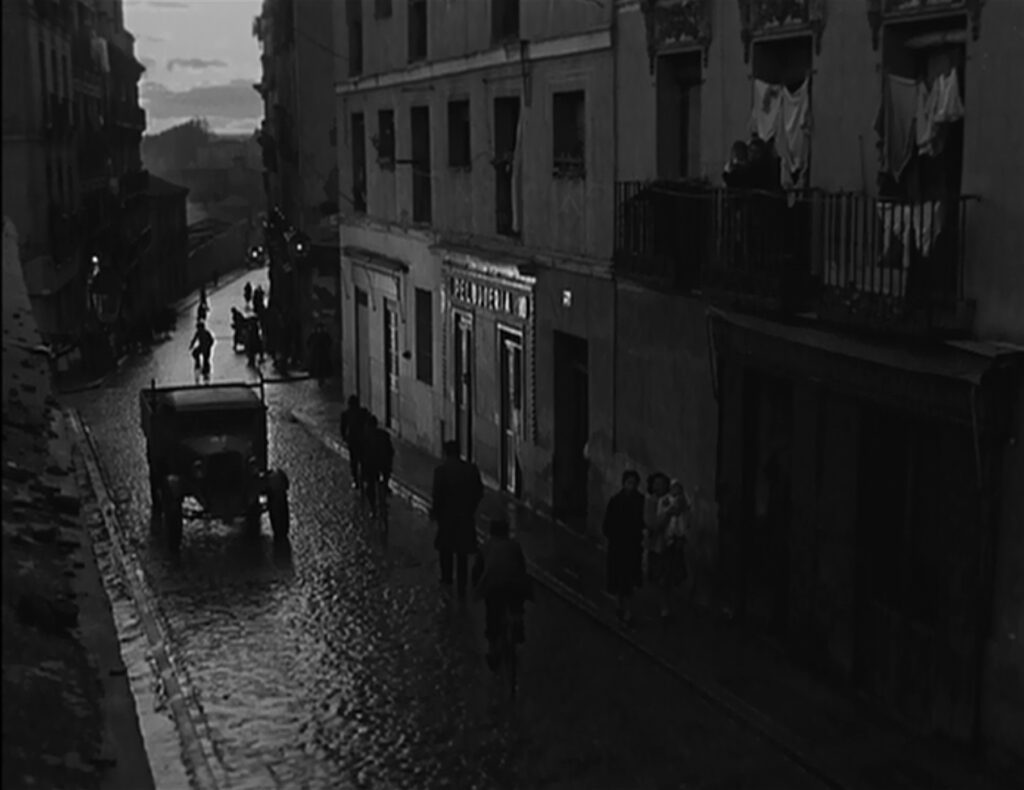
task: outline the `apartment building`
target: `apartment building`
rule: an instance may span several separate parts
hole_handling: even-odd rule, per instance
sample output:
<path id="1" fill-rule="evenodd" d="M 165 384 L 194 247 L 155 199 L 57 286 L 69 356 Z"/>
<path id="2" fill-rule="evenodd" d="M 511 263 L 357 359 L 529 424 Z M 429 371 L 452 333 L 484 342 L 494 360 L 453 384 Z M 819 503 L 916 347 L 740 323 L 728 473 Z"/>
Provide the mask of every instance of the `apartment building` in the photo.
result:
<path id="1" fill-rule="evenodd" d="M 339 280 L 336 218 L 338 211 L 337 131 L 334 124 L 333 84 L 339 56 L 332 51 L 333 19 L 342 4 L 296 0 L 265 0 L 261 14 L 254 23 L 254 31 L 262 46 L 263 75 L 257 88 L 265 102 L 264 122 L 258 136 L 263 150 L 264 188 L 268 210 L 278 209 L 285 220 L 268 228 L 267 248 L 270 254 L 270 300 L 281 308 L 288 346 L 296 357 L 304 355 L 304 341 L 317 321 L 322 321 L 334 339 L 337 352 L 340 333 L 338 306 Z M 309 240 L 298 246 L 294 239 Z"/>
<path id="2" fill-rule="evenodd" d="M 493 1 L 468 3 L 394 2 L 349 2 L 335 20 L 335 50 L 349 55 L 336 89 L 342 192 L 350 196 L 341 223 L 344 382 L 397 435 L 439 453 L 442 440 L 455 439 L 491 484 L 583 529 L 600 508 L 598 470 L 587 463 L 587 445 L 605 434 L 610 415 L 612 282 L 610 276 L 614 173 L 611 4 Z"/>
<path id="3" fill-rule="evenodd" d="M 752 627 L 770 629 L 809 665 L 848 684 L 919 731 L 933 732 L 1018 764 L 1024 759 L 1024 656 L 1019 635 L 1024 616 L 1024 487 L 1022 358 L 1024 349 L 1024 160 L 1016 149 L 1024 134 L 1024 109 L 1005 98 L 1005 76 L 1024 71 L 1024 5 L 1010 0 L 810 1 L 647 0 L 615 3 L 615 271 L 617 288 L 615 436 L 626 456 L 681 470 L 685 480 L 713 488 L 717 506 L 718 592 Z M 750 140 L 755 132 L 766 152 L 757 179 L 736 190 L 722 182 L 735 142 Z M 724 180 L 753 171 L 736 161 Z"/>
<path id="4" fill-rule="evenodd" d="M 98 365 L 106 364 L 113 349 L 168 295 L 154 290 L 155 269 L 168 264 L 160 253 L 148 254 L 150 231 L 147 179 L 139 161 L 139 143 L 146 124 L 145 112 L 139 107 L 137 83 L 144 69 L 134 57 L 134 39 L 124 26 L 121 0 L 35 0 L 4 3 L 4 209 L 18 228 L 27 285 L 43 336 L 56 347 L 78 347 Z"/>

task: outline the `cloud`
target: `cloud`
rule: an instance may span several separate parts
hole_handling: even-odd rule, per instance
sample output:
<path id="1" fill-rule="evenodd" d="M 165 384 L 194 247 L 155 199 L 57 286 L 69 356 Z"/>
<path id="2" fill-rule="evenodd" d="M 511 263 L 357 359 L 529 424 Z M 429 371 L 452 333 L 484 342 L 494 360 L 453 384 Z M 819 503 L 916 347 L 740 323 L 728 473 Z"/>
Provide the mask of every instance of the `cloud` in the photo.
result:
<path id="1" fill-rule="evenodd" d="M 259 119 L 263 113 L 263 103 L 261 97 L 256 93 L 250 80 L 238 79 L 227 83 L 199 86 L 182 91 L 173 91 L 161 83 L 146 81 L 141 84 L 140 93 L 148 115 L 154 119 L 204 117 L 217 117 L 230 121 Z"/>
<path id="2" fill-rule="evenodd" d="M 173 71 L 176 66 L 182 68 L 199 70 L 213 68 L 224 68 L 228 65 L 225 61 L 218 59 L 188 58 L 173 58 L 167 61 L 166 67 L 168 71 Z"/>
<path id="3" fill-rule="evenodd" d="M 137 37 L 139 41 L 143 41 L 149 43 L 162 43 L 167 42 L 165 38 L 159 36 L 147 35 L 141 35 Z"/>
<path id="4" fill-rule="evenodd" d="M 157 65 L 155 60 L 151 58 L 143 56 L 138 58 L 140 63 L 148 70 L 152 68 Z"/>

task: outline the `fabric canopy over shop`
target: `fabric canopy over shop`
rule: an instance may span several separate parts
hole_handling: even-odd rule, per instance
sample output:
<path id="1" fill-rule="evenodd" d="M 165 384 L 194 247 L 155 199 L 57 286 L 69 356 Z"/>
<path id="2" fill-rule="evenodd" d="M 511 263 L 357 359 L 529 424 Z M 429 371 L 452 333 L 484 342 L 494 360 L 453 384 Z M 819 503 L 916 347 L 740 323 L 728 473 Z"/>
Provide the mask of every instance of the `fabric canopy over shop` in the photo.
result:
<path id="1" fill-rule="evenodd" d="M 1020 366 L 1024 359 L 1024 352 L 990 344 L 964 344 L 940 343 L 912 347 L 886 343 L 876 343 L 807 326 L 784 324 L 717 310 L 709 311 L 711 340 L 717 356 L 740 358 L 748 365 L 787 375 L 807 378 L 851 395 L 911 408 L 943 418 L 966 422 L 972 419 L 967 388 L 982 386 L 988 373 L 1006 365 Z"/>

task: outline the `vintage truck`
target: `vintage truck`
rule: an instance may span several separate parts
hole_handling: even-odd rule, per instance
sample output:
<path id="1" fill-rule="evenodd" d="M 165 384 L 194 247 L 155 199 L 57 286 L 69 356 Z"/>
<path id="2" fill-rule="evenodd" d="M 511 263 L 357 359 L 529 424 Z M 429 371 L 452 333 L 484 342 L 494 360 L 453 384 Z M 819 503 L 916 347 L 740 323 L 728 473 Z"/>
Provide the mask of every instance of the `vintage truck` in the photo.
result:
<path id="1" fill-rule="evenodd" d="M 268 511 L 275 543 L 286 543 L 289 529 L 288 476 L 281 470 L 268 470 L 267 413 L 263 380 L 258 384 L 236 383 L 158 388 L 155 383 L 140 392 L 141 427 L 146 438 L 153 515 L 160 518 L 172 552 L 180 548 L 185 517 L 228 520 L 244 518 L 246 533 L 258 537 L 263 512 Z"/>

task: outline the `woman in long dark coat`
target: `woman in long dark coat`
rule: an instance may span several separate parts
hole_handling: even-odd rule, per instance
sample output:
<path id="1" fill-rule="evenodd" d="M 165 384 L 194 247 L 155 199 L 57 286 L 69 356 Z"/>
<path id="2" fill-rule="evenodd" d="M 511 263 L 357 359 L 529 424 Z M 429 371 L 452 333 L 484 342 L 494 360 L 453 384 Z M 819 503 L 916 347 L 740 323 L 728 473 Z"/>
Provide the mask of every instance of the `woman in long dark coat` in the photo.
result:
<path id="1" fill-rule="evenodd" d="M 607 587 L 609 592 L 618 598 L 618 617 L 627 624 L 632 622 L 630 603 L 633 591 L 642 583 L 642 561 L 644 530 L 644 498 L 638 489 L 640 481 L 639 473 L 628 469 L 622 476 L 622 489 L 612 497 L 608 504 L 603 525 L 603 532 L 607 540 Z"/>

